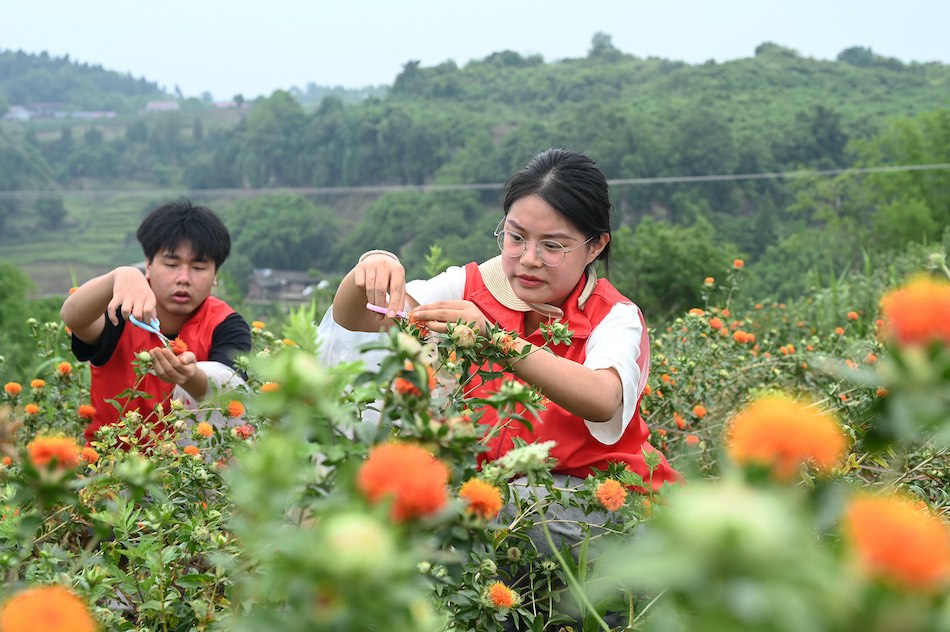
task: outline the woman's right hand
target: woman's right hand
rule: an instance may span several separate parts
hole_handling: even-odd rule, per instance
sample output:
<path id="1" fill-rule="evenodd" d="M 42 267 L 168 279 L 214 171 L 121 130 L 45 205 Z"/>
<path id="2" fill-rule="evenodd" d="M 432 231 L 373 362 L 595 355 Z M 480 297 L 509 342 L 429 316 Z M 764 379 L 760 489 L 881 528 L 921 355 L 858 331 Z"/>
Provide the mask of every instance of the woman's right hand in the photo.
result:
<path id="1" fill-rule="evenodd" d="M 394 318 L 398 312 L 404 309 L 406 297 L 406 289 L 405 269 L 397 259 L 387 254 L 371 254 L 358 263 L 354 270 L 354 282 L 359 289 L 364 292 L 368 303 L 387 309 L 387 315 L 377 314 L 377 320 L 381 320 L 386 317 Z"/>

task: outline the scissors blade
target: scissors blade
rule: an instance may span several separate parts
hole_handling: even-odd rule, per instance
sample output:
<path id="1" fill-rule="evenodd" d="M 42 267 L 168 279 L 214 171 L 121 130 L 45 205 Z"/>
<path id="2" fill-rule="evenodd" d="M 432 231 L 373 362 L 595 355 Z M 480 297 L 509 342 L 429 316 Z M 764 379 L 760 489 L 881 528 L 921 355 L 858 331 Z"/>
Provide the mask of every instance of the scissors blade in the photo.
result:
<path id="1" fill-rule="evenodd" d="M 137 318 L 130 314 L 129 319 L 134 325 L 157 335 L 162 343 L 167 349 L 170 345 L 170 341 L 160 330 L 160 321 L 156 318 L 152 318 L 149 324 L 147 324 L 137 319 Z"/>

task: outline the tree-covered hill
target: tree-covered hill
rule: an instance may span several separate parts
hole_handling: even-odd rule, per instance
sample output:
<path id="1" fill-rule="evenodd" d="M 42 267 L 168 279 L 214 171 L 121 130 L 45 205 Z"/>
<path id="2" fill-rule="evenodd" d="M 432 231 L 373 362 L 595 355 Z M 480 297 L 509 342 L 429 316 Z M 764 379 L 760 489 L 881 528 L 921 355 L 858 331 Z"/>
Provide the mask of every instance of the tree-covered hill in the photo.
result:
<path id="1" fill-rule="evenodd" d="M 47 53 L 33 54 L 22 51 L 0 50 L 0 104 L 25 106 L 37 103 L 55 104 L 61 110 L 98 110 L 129 111 L 142 105 L 146 100 L 167 96 L 161 88 L 154 82 L 105 69 L 101 66 L 75 62 L 68 55 L 61 57 L 51 56 Z"/>

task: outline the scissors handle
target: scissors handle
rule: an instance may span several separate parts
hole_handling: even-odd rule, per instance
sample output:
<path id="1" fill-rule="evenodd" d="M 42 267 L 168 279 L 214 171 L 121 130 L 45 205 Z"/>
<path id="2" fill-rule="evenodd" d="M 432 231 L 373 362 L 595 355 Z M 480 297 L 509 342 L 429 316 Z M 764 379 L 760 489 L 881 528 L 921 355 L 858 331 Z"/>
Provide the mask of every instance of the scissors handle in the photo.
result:
<path id="1" fill-rule="evenodd" d="M 371 311 L 385 315 L 389 312 L 386 308 L 377 306 L 371 303 L 367 303 L 366 308 Z M 400 318 L 407 318 L 408 314 L 404 311 L 397 311 L 396 316 Z"/>

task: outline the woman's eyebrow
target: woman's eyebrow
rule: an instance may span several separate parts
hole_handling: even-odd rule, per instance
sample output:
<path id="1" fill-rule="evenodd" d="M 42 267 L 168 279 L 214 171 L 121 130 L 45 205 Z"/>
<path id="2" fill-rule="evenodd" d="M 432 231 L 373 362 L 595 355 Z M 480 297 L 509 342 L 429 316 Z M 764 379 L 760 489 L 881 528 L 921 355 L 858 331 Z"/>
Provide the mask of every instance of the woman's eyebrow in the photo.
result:
<path id="1" fill-rule="evenodd" d="M 542 234 L 542 238 L 549 239 L 557 238 L 576 239 L 576 237 L 572 234 L 560 231 L 557 231 L 543 235 Z M 526 232 L 526 229 L 515 221 L 511 219 L 507 219 L 506 222 L 509 223 L 516 229 L 523 232 Z"/>

